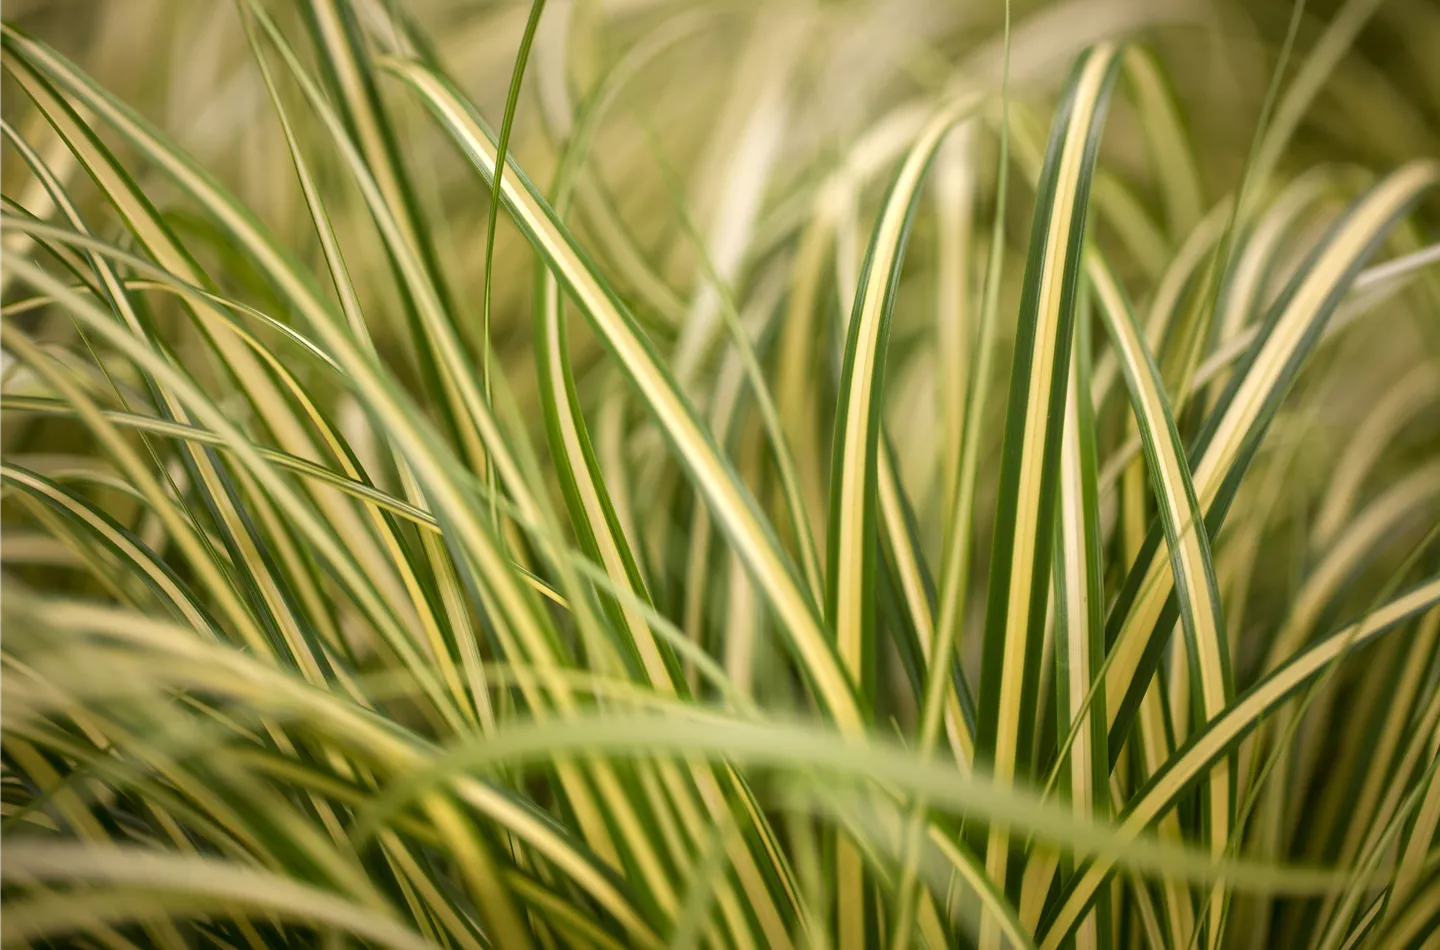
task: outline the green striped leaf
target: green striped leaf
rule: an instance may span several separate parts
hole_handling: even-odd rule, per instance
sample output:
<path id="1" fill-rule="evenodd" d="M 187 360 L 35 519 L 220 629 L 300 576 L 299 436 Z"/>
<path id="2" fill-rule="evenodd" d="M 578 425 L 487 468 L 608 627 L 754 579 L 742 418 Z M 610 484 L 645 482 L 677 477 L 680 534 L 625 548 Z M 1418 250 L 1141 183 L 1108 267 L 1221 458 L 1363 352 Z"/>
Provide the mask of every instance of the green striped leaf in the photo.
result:
<path id="1" fill-rule="evenodd" d="M 503 197 L 509 212 L 558 277 L 622 366 L 713 512 L 717 523 L 731 540 L 776 613 L 806 675 L 827 713 L 847 730 L 857 730 L 861 722 L 860 707 L 813 604 L 750 493 L 719 452 L 688 400 L 684 397 L 619 298 L 606 287 L 591 264 L 529 182 L 517 169 L 514 182 L 503 176 Z M 446 80 L 416 62 L 391 61 L 386 66 L 413 88 L 488 182 L 495 171 L 495 148 L 492 137 L 472 107 Z"/>
<path id="2" fill-rule="evenodd" d="M 1009 785 L 1028 768 L 1035 734 L 1041 644 L 1046 613 L 1058 478 L 1058 461 L 1081 258 L 1090 181 L 1109 95 L 1119 60 L 1119 49 L 1103 44 L 1087 52 L 1076 65 L 1055 120 L 1037 200 L 1010 386 L 987 610 L 977 729 L 977 759 L 986 764 L 999 784 Z M 1008 882 L 1009 840 L 1003 825 L 990 828 L 986 857 L 987 872 L 1001 886 Z M 990 927 L 982 931 L 982 947 L 994 946 L 999 934 Z"/>

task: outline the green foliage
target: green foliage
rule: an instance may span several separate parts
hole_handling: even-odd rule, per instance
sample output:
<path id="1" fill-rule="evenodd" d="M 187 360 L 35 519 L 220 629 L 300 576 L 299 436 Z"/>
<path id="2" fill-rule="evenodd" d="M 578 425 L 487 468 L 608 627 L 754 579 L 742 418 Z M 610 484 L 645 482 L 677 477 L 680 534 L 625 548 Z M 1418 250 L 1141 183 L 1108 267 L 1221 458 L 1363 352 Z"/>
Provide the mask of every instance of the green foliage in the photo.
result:
<path id="1" fill-rule="evenodd" d="M 707 947 L 1420 947 L 1440 925 L 1440 249 L 1438 17 L 1426 4 L 1353 0 L 1320 10 L 1137 3 L 980 4 L 390 3 L 375 0 L 106 4 L 79 30 L 59 5 L 9 3 L 3 35 L 3 652 L 3 940 L 76 946 Z"/>

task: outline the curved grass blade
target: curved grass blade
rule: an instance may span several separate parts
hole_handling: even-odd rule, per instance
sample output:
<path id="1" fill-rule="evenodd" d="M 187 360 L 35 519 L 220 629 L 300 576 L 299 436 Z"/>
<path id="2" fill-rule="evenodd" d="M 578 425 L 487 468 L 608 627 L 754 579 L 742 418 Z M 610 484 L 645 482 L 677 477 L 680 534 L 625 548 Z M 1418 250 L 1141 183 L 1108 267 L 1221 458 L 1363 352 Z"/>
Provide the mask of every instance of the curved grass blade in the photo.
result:
<path id="1" fill-rule="evenodd" d="M 416 348 L 420 376 L 429 402 L 438 416 L 441 430 L 466 451 L 478 468 L 485 464 L 457 392 L 453 366 L 446 365 L 445 340 L 424 323 L 422 312 L 428 306 L 452 315 L 457 311 L 441 270 L 431 227 L 418 199 L 415 184 L 401 159 L 398 134 L 377 89 L 375 67 L 353 5 L 337 0 L 307 0 L 299 7 L 316 49 L 316 63 L 327 86 L 335 93 L 331 99 L 378 195 L 367 202 L 386 243 L 386 252 Z M 251 0 L 241 12 L 248 30 L 251 16 L 276 37 L 269 15 Z"/>
<path id="2" fill-rule="evenodd" d="M 435 538 L 422 538 L 422 559 L 413 557 L 394 526 L 372 507 L 371 518 L 437 657 L 458 655 L 468 693 L 459 703 L 483 727 L 494 725 L 489 689 L 479 675 L 479 644 L 467 610 L 463 609 L 463 597 L 453 564 Z M 254 30 L 254 22 L 242 12 L 242 20 L 253 55 L 272 102 L 343 313 L 355 341 L 372 356 L 376 352 L 367 323 L 328 214 L 295 133 L 277 85 Z M 320 413 L 310 414 L 350 478 L 359 477 L 360 470 Z M 394 460 L 407 496 L 412 503 L 420 499 L 420 493 L 405 461 L 397 456 Z M 448 664 L 443 668 L 448 687 L 459 692 L 462 676 Z M 432 580 L 442 607 L 435 610 L 425 588 L 427 578 Z M 322 15 L 316 19 L 317 25 L 322 18 L 333 26 L 335 21 Z M 435 376 L 433 365 L 423 371 Z M 349 73 L 343 68 L 336 71 L 336 82 L 340 73 Z M 396 183 L 398 190 L 405 187 L 403 180 Z M 383 113 L 370 116 L 383 121 Z"/>
<path id="3" fill-rule="evenodd" d="M 692 479 L 774 609 L 807 677 L 828 715 L 849 732 L 858 732 L 862 722 L 859 705 L 812 602 L 747 489 L 723 458 L 695 412 L 655 354 L 623 304 L 603 283 L 562 225 L 517 169 L 514 182 L 505 177 L 504 200 L 513 217 L 566 287 L 621 364 L 691 474 Z M 487 181 L 494 175 L 495 152 L 492 138 L 470 104 L 445 80 L 416 62 L 389 61 L 387 67 L 416 91 Z"/>
<path id="4" fill-rule="evenodd" d="M 535 318 L 541 345 L 536 351 L 552 453 L 571 512 L 571 521 L 583 546 L 617 584 L 629 589 L 644 604 L 651 600 L 629 542 L 614 509 L 604 475 L 595 456 L 574 383 L 559 285 L 554 275 L 542 266 L 539 270 L 540 304 Z M 670 651 L 658 644 L 644 617 L 611 597 L 603 601 L 617 630 L 626 630 L 639 667 L 654 688 L 664 695 L 689 695 L 689 690 Z M 616 95 L 616 82 L 629 78 L 629 70 L 617 68 L 591 97 L 592 101 L 575 130 L 556 179 L 555 204 L 557 215 L 565 212 L 591 135 L 600 118 L 602 109 Z M 728 858 L 743 882 L 749 902 L 772 946 L 787 946 L 789 940 L 778 912 L 743 837 L 727 836 L 724 842 Z M 694 840 L 701 841 L 705 824 L 694 805 L 683 805 L 696 793 L 676 787 L 680 777 L 670 767 L 662 767 Z M 692 773 L 707 802 L 720 801 L 720 789 L 711 773 L 698 767 Z M 727 884 L 720 889 L 719 900 L 726 906 L 733 898 Z M 708 522 L 695 536 L 708 536 Z M 719 820 L 729 820 L 728 811 Z"/>
<path id="5" fill-rule="evenodd" d="M 832 457 L 827 584 L 827 616 L 834 629 L 840 661 L 866 706 L 873 705 L 875 658 L 875 578 L 878 549 L 878 453 L 885 359 L 889 341 L 889 327 L 909 233 L 924 180 L 938 147 L 956 124 L 979 105 L 978 96 L 965 96 L 944 104 L 922 130 L 893 180 L 873 232 L 855 297 L 842 366 Z M 837 844 L 837 939 L 841 947 L 858 948 L 865 943 L 867 899 L 859 855 L 843 841 Z"/>
<path id="6" fill-rule="evenodd" d="M 525 582 L 508 570 L 508 560 L 477 516 L 478 509 L 473 476 L 463 470 L 410 401 L 345 332 L 340 330 L 328 304 L 245 208 L 226 195 L 202 170 L 125 108 L 51 52 L 7 27 L 5 41 L 48 71 L 147 154 L 215 216 L 302 313 L 339 364 L 344 367 L 353 388 L 406 457 L 459 550 L 465 553 L 459 562 L 473 595 L 492 617 L 497 638 L 506 653 L 535 656 L 541 668 L 554 665 L 557 646 L 552 630 Z M 527 487 L 540 481 L 522 474 L 510 444 L 501 436 L 489 411 L 470 386 L 466 406 L 508 488 L 530 520 L 548 525 L 545 509 L 539 508 Z M 599 804 L 574 771 L 566 767 L 560 775 L 589 840 L 618 861 Z M 629 835 L 636 855 L 650 855 L 647 839 L 639 833 L 640 820 L 606 769 L 600 768 L 596 781 L 608 787 L 607 803 Z M 443 336 L 452 330 L 444 320 L 431 288 L 424 297 L 431 304 L 422 310 L 431 331 Z M 374 197 L 371 177 L 351 151 L 346 151 L 373 211 L 384 212 L 384 205 Z M 664 894 L 670 890 L 668 878 L 654 861 L 646 861 L 648 881 Z M 426 291 L 427 284 L 411 254 L 399 256 L 414 287 Z M 575 584 L 573 569 L 562 557 L 552 563 Z M 321 99 L 311 96 L 323 119 L 333 118 Z M 461 350 L 455 345 L 444 350 L 447 358 L 459 361 Z M 469 368 L 460 366 L 455 379 L 469 380 Z M 273 35 L 282 54 L 289 52 L 281 37 Z M 240 453 L 248 468 L 255 457 Z M 392 247 L 404 251 L 404 242 L 391 241 Z M 571 596 L 572 609 L 584 602 Z M 558 531 L 546 531 L 546 538 L 558 537 Z M 417 670 L 417 676 L 430 677 L 429 671 Z M 349 142 L 338 136 L 343 151 Z"/>
<path id="7" fill-rule="evenodd" d="M 1098 260 L 1089 273 L 1130 393 L 1171 556 L 1171 568 L 1191 665 L 1191 677 L 1200 701 L 1198 725 L 1220 713 L 1234 696 L 1230 659 L 1209 540 L 1181 442 L 1159 373 L 1117 281 Z M 1206 796 L 1206 827 L 1213 852 L 1224 853 L 1234 820 L 1236 770 L 1232 761 L 1220 763 L 1212 770 Z M 1225 902 L 1217 897 L 1208 912 L 1212 943 L 1218 942 Z"/>
<path id="8" fill-rule="evenodd" d="M 1104 657 L 1103 622 L 1103 570 L 1097 489 L 1096 446 L 1092 405 L 1089 399 L 1091 352 L 1088 312 L 1081 312 L 1068 373 L 1068 389 L 1059 465 L 1059 500 L 1056 525 L 1055 606 L 1056 707 L 1061 735 L 1074 730 L 1076 737 L 1070 749 L 1065 788 L 1075 814 L 1087 818 L 1108 812 L 1109 762 L 1104 714 L 1103 680 L 1097 676 Z M 1081 924 L 1075 945 L 1091 950 L 1113 944 L 1108 893 L 1100 892 L 1092 917 Z"/>
<path id="9" fill-rule="evenodd" d="M 1206 526 L 1212 535 L 1219 529 L 1244 473 L 1290 385 L 1365 260 L 1415 200 L 1440 179 L 1440 164 L 1418 160 L 1391 174 L 1357 202 L 1303 266 L 1271 308 L 1262 329 L 1190 453 L 1197 504 L 1206 513 Z M 1112 738 L 1123 736 L 1160 657 L 1165 636 L 1173 625 L 1174 607 L 1167 607 L 1173 589 L 1171 576 L 1155 558 L 1160 541 L 1158 525 L 1151 533 L 1106 623 L 1111 646 L 1105 683 Z"/>
<path id="10" fill-rule="evenodd" d="M 1119 48 L 1104 43 L 1084 54 L 1076 65 L 1055 118 L 1036 208 L 1010 388 L 985 631 L 976 742 L 977 760 L 986 764 L 1002 787 L 1010 785 L 1030 763 L 1035 730 L 1040 656 L 1047 602 L 1061 428 L 1056 420 L 1063 418 L 1076 297 L 1090 181 L 1110 91 L 1119 60 Z M 1010 845 L 1004 826 L 990 827 L 986 852 L 986 870 L 999 887 L 1008 883 Z M 993 925 L 982 924 L 981 950 L 996 946 L 999 936 Z"/>
<path id="11" fill-rule="evenodd" d="M 926 172 L 942 140 L 952 127 L 978 105 L 978 97 L 965 97 L 941 107 L 920 134 L 893 181 L 873 233 L 850 320 L 840 386 L 832 461 L 828 596 L 828 610 L 842 662 L 864 697 L 874 689 L 861 678 L 876 665 L 866 659 L 873 648 L 879 430 L 884 364 L 890 320 L 910 226 Z"/>
<path id="12" fill-rule="evenodd" d="M 1122 834 L 1137 834 L 1167 812 L 1216 761 L 1230 754 L 1244 737 L 1254 730 L 1268 713 L 1312 681 L 1322 676 L 1332 664 L 1415 616 L 1440 605 L 1440 579 L 1431 579 L 1390 601 L 1361 620 L 1325 637 L 1250 688 L 1181 747 L 1132 799 L 1118 819 Z M 1042 929 L 1041 950 L 1056 950 L 1071 933 L 1115 863 L 1101 858 L 1082 867 L 1066 890 L 1058 908 Z"/>

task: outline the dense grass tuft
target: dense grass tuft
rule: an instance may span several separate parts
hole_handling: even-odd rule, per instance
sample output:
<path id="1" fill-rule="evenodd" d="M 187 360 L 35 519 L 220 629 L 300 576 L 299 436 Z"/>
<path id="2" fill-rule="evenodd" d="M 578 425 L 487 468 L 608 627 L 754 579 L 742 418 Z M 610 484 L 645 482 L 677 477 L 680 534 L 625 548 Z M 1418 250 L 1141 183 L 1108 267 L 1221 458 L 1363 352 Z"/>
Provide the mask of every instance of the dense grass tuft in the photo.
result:
<path id="1" fill-rule="evenodd" d="M 1241 4 L 1092 0 L 1054 3 L 798 2 L 391 3 L 384 0 L 9 2 L 3 36 L 3 495 L 3 922 L 6 943 L 81 947 L 812 948 L 1416 948 L 1440 927 L 1440 235 L 1440 13 L 1418 0 Z"/>

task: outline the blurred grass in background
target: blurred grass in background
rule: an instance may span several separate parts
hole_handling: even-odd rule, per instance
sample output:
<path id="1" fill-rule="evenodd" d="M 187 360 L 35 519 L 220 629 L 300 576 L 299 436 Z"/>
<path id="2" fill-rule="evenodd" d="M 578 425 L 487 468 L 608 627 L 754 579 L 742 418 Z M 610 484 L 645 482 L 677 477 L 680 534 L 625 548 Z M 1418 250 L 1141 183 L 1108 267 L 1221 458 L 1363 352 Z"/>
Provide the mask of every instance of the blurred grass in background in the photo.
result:
<path id="1" fill-rule="evenodd" d="M 1440 225 L 1440 7 L 1416 0 L 1241 4 L 1124 0 L 1048 3 L 793 2 L 241 0 L 237 3 L 9 1 L 4 41 L 3 722 L 4 940 L 86 946 L 907 946 L 1422 947 L 1440 921 L 1440 574 Z M 511 160 L 495 206 L 497 151 Z"/>

